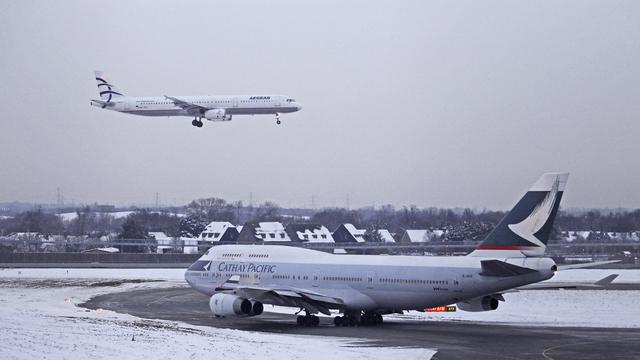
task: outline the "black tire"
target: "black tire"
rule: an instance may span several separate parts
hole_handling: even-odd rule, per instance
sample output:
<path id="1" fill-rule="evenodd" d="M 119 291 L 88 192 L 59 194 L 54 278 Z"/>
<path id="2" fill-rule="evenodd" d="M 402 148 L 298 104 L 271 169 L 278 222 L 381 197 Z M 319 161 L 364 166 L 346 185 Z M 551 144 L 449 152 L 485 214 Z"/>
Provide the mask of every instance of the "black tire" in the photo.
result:
<path id="1" fill-rule="evenodd" d="M 350 318 L 348 316 L 344 316 L 342 319 L 342 325 L 343 327 L 347 327 L 350 326 L 350 322 L 351 322 Z"/>
<path id="2" fill-rule="evenodd" d="M 312 326 L 316 327 L 319 326 L 319 317 L 314 315 L 313 317 L 312 315 Z"/>
<path id="3" fill-rule="evenodd" d="M 280 122 L 282 121 L 278 120 L 275 122 L 279 125 L 282 123 Z"/>
<path id="4" fill-rule="evenodd" d="M 198 121 L 194 119 L 193 121 L 192 119 L 192 126 L 197 127 L 198 127 Z"/>
<path id="5" fill-rule="evenodd" d="M 203 126 L 203 122 L 201 121 L 199 121 L 197 125 L 198 128 L 201 128 Z"/>
<path id="6" fill-rule="evenodd" d="M 377 325 L 381 325 L 383 322 L 383 318 L 381 314 L 375 314 L 375 324 Z"/>
<path id="7" fill-rule="evenodd" d="M 305 326 L 305 322 L 306 322 L 305 316 L 299 315 L 297 318 L 297 325 L 300 326 Z"/>
<path id="8" fill-rule="evenodd" d="M 343 318 L 340 316 L 336 316 L 334 319 L 334 325 L 337 327 L 341 326 L 343 321 Z"/>

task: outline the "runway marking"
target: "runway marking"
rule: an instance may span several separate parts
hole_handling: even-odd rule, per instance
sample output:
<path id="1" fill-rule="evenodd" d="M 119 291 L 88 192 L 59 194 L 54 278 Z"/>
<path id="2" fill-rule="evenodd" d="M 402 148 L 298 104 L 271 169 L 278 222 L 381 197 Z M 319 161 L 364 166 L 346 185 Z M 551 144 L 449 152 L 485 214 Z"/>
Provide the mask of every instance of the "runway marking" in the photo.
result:
<path id="1" fill-rule="evenodd" d="M 582 345 L 591 344 L 598 342 L 602 342 L 600 341 L 590 341 L 588 342 L 584 342 L 567 344 L 563 344 L 550 347 L 544 350 L 541 354 L 542 356 L 548 360 L 554 360 L 554 358 L 549 355 L 547 355 L 547 352 L 553 351 L 563 347 L 578 345 Z"/>

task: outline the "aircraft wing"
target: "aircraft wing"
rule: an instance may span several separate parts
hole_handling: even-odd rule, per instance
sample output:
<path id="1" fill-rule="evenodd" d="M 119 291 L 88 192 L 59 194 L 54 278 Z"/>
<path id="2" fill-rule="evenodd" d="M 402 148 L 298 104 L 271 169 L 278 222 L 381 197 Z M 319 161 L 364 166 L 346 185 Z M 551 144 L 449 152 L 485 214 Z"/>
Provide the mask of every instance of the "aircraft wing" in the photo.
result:
<path id="1" fill-rule="evenodd" d="M 245 298 L 258 300 L 263 303 L 277 305 L 303 308 L 313 313 L 321 312 L 326 315 L 331 315 L 329 308 L 340 308 L 344 306 L 344 300 L 328 296 L 310 290 L 287 287 L 280 287 L 258 286 L 228 283 L 215 290 L 228 292 Z"/>
<path id="2" fill-rule="evenodd" d="M 190 114 L 195 116 L 198 115 L 203 115 L 209 108 L 189 102 L 181 100 L 177 98 L 164 95 L 166 99 L 171 101 L 177 106 L 188 112 Z"/>

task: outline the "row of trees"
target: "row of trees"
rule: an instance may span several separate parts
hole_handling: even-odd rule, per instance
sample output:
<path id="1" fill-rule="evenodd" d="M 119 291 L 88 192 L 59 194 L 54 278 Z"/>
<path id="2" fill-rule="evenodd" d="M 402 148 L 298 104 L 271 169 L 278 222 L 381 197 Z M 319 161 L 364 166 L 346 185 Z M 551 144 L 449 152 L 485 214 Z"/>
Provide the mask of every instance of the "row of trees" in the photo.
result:
<path id="1" fill-rule="evenodd" d="M 64 221 L 58 216 L 38 209 L 20 213 L 12 218 L 0 220 L 0 234 L 7 234 L 15 232 L 37 232 L 45 234 L 81 235 L 99 236 L 117 233 L 122 238 L 145 238 L 149 231 L 161 231 L 170 236 L 180 236 L 193 237 L 199 235 L 210 221 L 227 221 L 234 224 L 241 224 L 247 221 L 308 222 L 322 224 L 333 230 L 343 223 L 351 223 L 360 228 L 372 230 L 385 228 L 395 233 L 402 233 L 404 229 L 439 229 L 447 231 L 447 240 L 479 239 L 490 231 L 506 213 L 498 211 L 487 211 L 477 212 L 470 209 L 458 210 L 435 208 L 404 207 L 397 209 L 389 205 L 375 209 L 371 208 L 352 210 L 341 208 L 330 208 L 312 212 L 308 210 L 282 209 L 275 203 L 268 202 L 256 207 L 244 206 L 242 202 L 229 203 L 220 198 L 206 198 L 193 201 L 177 211 L 186 214 L 181 216 L 170 213 L 145 210 L 137 210 L 124 219 L 117 219 L 107 214 L 93 211 L 87 207 L 78 210 L 76 217 L 69 221 Z M 597 211 L 591 211 L 579 214 L 560 213 L 555 224 L 555 231 L 586 230 L 605 232 L 623 232 L 640 231 L 640 209 L 634 211 L 601 213 Z"/>

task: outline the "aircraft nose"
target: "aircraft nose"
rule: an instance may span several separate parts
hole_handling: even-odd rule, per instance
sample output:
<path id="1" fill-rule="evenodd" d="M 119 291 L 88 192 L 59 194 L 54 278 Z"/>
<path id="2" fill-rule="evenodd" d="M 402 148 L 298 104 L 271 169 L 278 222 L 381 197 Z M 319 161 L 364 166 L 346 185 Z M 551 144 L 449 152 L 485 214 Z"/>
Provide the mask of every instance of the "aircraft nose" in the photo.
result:
<path id="1" fill-rule="evenodd" d="M 296 103 L 296 107 L 298 111 L 302 109 L 302 105 L 300 103 Z"/>

